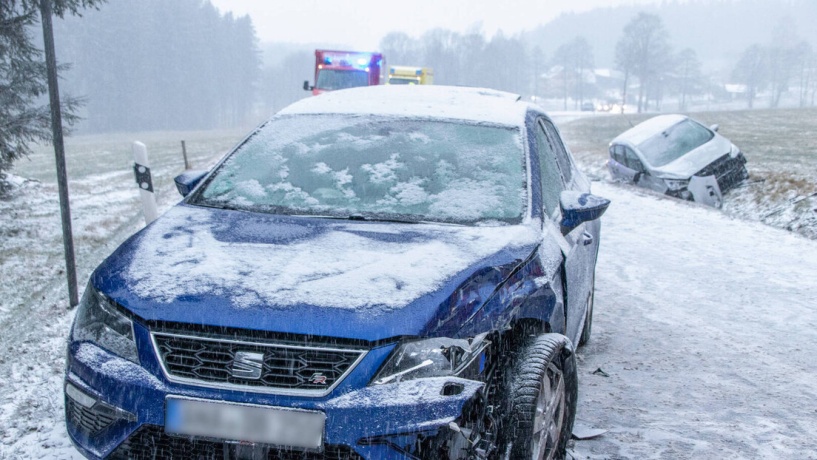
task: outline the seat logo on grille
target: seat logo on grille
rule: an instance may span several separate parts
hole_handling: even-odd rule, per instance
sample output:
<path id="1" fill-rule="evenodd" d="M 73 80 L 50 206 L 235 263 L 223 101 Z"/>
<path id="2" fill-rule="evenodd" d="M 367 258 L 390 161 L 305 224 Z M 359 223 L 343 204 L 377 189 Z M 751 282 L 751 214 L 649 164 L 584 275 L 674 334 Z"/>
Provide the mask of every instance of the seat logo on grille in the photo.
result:
<path id="1" fill-rule="evenodd" d="M 239 378 L 256 380 L 261 378 L 263 365 L 264 356 L 263 353 L 241 351 L 237 351 L 235 354 L 231 373 L 233 377 Z"/>

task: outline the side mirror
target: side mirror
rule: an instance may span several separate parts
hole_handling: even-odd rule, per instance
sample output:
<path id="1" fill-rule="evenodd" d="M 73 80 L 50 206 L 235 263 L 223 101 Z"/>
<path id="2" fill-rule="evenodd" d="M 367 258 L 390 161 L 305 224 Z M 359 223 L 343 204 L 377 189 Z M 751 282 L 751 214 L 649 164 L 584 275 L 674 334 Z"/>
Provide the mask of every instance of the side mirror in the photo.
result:
<path id="1" fill-rule="evenodd" d="M 308 81 L 304 81 L 303 86 L 303 90 L 307 91 L 311 91 L 313 88 L 309 85 L 309 81 L 307 80 Z"/>
<path id="2" fill-rule="evenodd" d="M 714 132 L 718 132 L 719 128 L 719 124 L 714 124 L 710 126 L 710 129 Z"/>
<path id="3" fill-rule="evenodd" d="M 196 170 L 190 170 L 192 171 L 187 171 L 175 177 L 174 179 L 178 192 L 185 198 L 208 173 L 208 171 Z"/>
<path id="4" fill-rule="evenodd" d="M 562 220 L 560 224 L 563 234 L 566 234 L 584 222 L 591 221 L 599 218 L 606 210 L 610 204 L 609 200 L 591 194 L 574 191 L 563 191 L 560 196 L 560 205 L 562 212 Z"/>

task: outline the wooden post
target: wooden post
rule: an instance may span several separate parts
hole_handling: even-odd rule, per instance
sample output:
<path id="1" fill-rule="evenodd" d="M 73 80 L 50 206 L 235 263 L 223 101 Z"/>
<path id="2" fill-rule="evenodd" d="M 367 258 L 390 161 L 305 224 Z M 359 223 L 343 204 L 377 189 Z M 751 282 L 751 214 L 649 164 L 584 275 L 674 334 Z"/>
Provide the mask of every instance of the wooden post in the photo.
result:
<path id="1" fill-rule="evenodd" d="M 185 170 L 189 170 L 190 168 L 187 155 L 186 149 L 186 145 L 184 140 L 182 140 L 181 143 L 182 150 L 184 162 Z"/>

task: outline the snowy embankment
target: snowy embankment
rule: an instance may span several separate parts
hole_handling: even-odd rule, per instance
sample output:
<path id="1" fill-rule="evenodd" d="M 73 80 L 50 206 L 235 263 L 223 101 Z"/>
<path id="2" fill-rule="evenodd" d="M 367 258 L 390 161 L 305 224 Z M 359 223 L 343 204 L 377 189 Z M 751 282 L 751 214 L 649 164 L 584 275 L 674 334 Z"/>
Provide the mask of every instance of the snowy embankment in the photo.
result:
<path id="1" fill-rule="evenodd" d="M 603 221 L 592 341 L 580 351 L 580 395 L 578 419 L 582 425 L 610 430 L 598 439 L 576 442 L 572 450 L 575 458 L 816 458 L 817 446 L 817 360 L 817 242 L 759 224 L 733 219 L 715 210 L 669 199 L 632 188 L 594 182 L 594 192 L 614 201 Z M 13 271 L 4 272 L 3 292 L 18 300 L 26 296 L 12 292 L 32 288 L 30 279 L 47 280 L 31 301 L 8 304 L 0 317 L 0 459 L 35 458 L 78 458 L 64 430 L 62 388 L 65 341 L 74 312 L 67 310 L 59 256 L 44 262 L 18 260 Z M 106 239 L 88 239 L 81 260 L 81 278 L 110 251 L 112 245 L 137 228 L 138 222 L 120 222 Z M 14 209 L 22 223 L 46 211 L 24 206 L 19 195 L 2 208 Z M 54 190 L 33 185 L 25 202 L 33 206 L 54 201 L 43 197 Z M 115 193 L 93 197 L 99 205 L 84 209 L 104 220 L 105 199 L 118 204 Z M 59 221 L 55 211 L 40 231 L 58 235 Z M 79 206 L 75 215 L 91 222 Z M 25 227 L 32 235 L 30 244 L 37 244 L 34 229 Z M 61 247 L 56 236 L 46 243 Z M 75 200 L 91 200 L 78 191 Z M 35 265 L 46 274 L 31 273 Z M 21 236 L 8 235 L 4 244 Z M 167 204 L 173 194 L 167 186 Z M 3 228 L 15 227 L 7 220 Z M 600 369 L 610 377 L 593 372 Z"/>

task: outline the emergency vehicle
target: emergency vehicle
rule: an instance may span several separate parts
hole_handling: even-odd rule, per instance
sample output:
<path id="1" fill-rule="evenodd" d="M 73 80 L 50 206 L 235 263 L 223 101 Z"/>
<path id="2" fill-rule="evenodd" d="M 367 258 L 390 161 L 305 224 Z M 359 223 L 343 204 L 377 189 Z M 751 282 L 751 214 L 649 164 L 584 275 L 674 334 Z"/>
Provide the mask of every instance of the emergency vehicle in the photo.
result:
<path id="1" fill-rule="evenodd" d="M 387 84 L 392 85 L 402 84 L 405 85 L 413 85 L 417 84 L 424 85 L 428 85 L 433 84 L 433 69 L 428 67 L 404 66 L 390 66 L 389 75 Z"/>
<path id="2" fill-rule="evenodd" d="M 383 84 L 385 79 L 384 70 L 384 59 L 382 53 L 372 52 L 342 51 L 327 50 L 316 50 L 315 79 L 315 86 L 310 86 L 309 81 L 304 81 L 303 90 L 312 91 L 313 95 L 317 95 L 323 92 L 363 86 L 370 86 Z"/>

